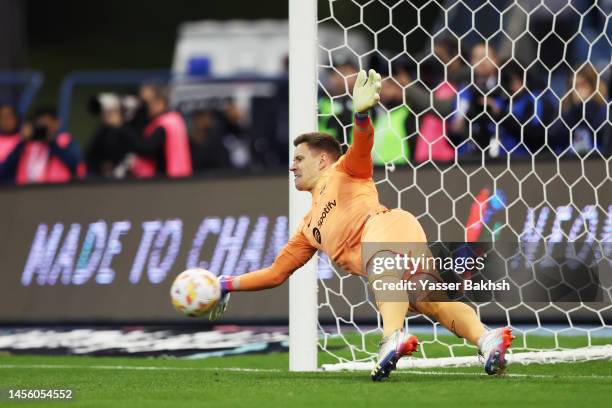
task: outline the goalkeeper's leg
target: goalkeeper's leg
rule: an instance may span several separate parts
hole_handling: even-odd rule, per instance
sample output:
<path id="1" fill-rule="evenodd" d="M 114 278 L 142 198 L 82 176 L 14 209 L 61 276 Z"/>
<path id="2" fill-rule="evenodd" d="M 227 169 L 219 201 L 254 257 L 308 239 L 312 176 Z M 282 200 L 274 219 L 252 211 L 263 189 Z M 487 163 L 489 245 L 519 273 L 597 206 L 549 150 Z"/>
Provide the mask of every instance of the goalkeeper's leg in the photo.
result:
<path id="1" fill-rule="evenodd" d="M 450 301 L 444 302 L 435 302 L 421 301 L 416 303 L 416 310 L 421 313 L 440 323 L 450 331 L 459 337 L 464 338 L 476 346 L 478 341 L 486 331 L 484 326 L 473 309 L 469 306 L 463 303 Z"/>
<path id="2" fill-rule="evenodd" d="M 485 371 L 490 375 L 503 373 L 507 364 L 505 354 L 511 344 L 512 336 L 510 328 L 504 328 L 488 331 L 482 323 L 473 308 L 466 304 L 447 300 L 445 301 L 414 301 L 413 309 L 440 323 L 451 332 L 477 346 L 480 353 L 485 359 Z M 417 342 L 415 337 L 403 332 L 404 320 L 410 306 L 407 294 L 405 299 L 397 298 L 401 293 L 393 293 L 374 291 L 375 295 L 386 300 L 377 302 L 383 322 L 383 338 L 378 357 L 378 362 L 372 374 L 373 379 L 380 379 L 388 376 L 399 359 L 405 355 L 409 355 L 416 350 Z M 383 274 L 380 279 L 388 283 L 400 282 L 396 274 Z M 421 293 L 416 296 L 427 299 L 445 297 L 444 293 L 435 293 L 427 295 Z"/>
<path id="3" fill-rule="evenodd" d="M 441 324 L 451 332 L 477 346 L 480 353 L 485 359 L 485 371 L 491 375 L 502 374 L 505 370 L 507 363 L 505 354 L 511 344 L 512 336 L 510 327 L 487 331 L 475 312 L 469 305 L 459 302 L 447 302 L 416 302 L 416 310 Z M 379 302 L 378 306 L 383 322 L 383 338 L 379 351 L 377 364 L 371 375 L 374 380 L 379 380 L 388 376 L 399 359 L 416 351 L 418 343 L 416 337 L 404 332 L 403 327 L 406 314 L 409 309 L 409 302 Z"/>
<path id="4" fill-rule="evenodd" d="M 409 307 L 408 302 L 379 302 L 378 306 L 383 322 L 383 336 L 380 342 L 376 365 L 372 371 L 371 376 L 374 381 L 379 381 L 389 376 L 391 372 L 396 368 L 397 361 L 404 356 L 408 356 L 417 351 L 418 343 L 418 339 L 404 330 L 404 320 Z"/>
<path id="5" fill-rule="evenodd" d="M 439 322 L 450 331 L 459 337 L 464 338 L 478 347 L 480 353 L 485 359 L 485 371 L 491 375 L 503 373 L 507 364 L 505 354 L 511 344 L 512 336 L 510 328 L 502 328 L 490 331 L 487 331 L 475 312 L 471 307 L 464 303 L 447 301 L 449 302 L 417 302 L 416 307 L 417 311 Z"/>
<path id="6" fill-rule="evenodd" d="M 383 327 L 383 336 L 380 342 L 376 365 L 372 371 L 371 376 L 374 381 L 379 381 L 389 376 L 392 371 L 396 368 L 397 361 L 404 356 L 408 356 L 417 350 L 418 344 L 417 338 L 404 331 L 405 316 L 409 309 L 409 300 L 406 291 L 402 290 L 397 291 L 373 290 L 378 308 L 382 319 Z M 370 283 L 376 288 L 375 282 L 396 285 L 401 283 L 400 274 L 393 271 L 389 271 L 386 273 L 377 275 L 369 273 L 369 277 L 373 277 Z M 383 251 L 376 256 L 386 256 L 394 254 Z"/>
<path id="7" fill-rule="evenodd" d="M 429 273 L 419 273 L 415 275 L 405 275 L 403 270 L 388 270 L 381 274 L 368 273 L 372 281 L 380 281 L 390 287 L 398 287 L 393 285 L 399 284 L 406 278 L 415 284 L 416 289 L 408 291 L 404 290 L 373 290 L 383 322 L 383 336 L 387 336 L 397 330 L 403 328 L 406 314 L 411 304 L 416 311 L 429 317 L 434 320 L 439 322 L 450 331 L 458 336 L 466 339 L 476 346 L 486 330 L 474 310 L 469 306 L 463 303 L 451 301 L 444 291 L 435 291 L 419 290 L 419 281 L 441 281 L 440 277 L 433 271 Z M 390 251 L 377 252 L 376 257 L 388 258 L 396 255 Z"/>
<path id="8" fill-rule="evenodd" d="M 374 273 L 374 257 L 393 257 L 398 253 L 393 251 L 393 245 L 389 246 L 390 243 L 403 243 L 426 242 L 426 236 L 417 219 L 411 214 L 403 210 L 395 209 L 390 211 L 378 214 L 370 219 L 365 228 L 362 237 L 362 243 L 374 244 L 376 252 L 363 258 L 368 260 L 366 264 L 366 271 L 372 285 L 379 280 L 383 282 L 396 284 L 401 283 L 404 270 L 387 270 L 382 274 Z M 400 358 L 411 354 L 417 350 L 418 342 L 416 337 L 404 332 L 405 317 L 409 307 L 408 293 L 404 290 L 378 290 L 373 286 L 374 295 L 382 318 L 383 328 L 383 335 L 378 354 L 378 361 L 372 373 L 372 379 L 376 381 L 388 376 Z"/>
<path id="9" fill-rule="evenodd" d="M 486 359 L 485 368 L 488 374 L 502 373 L 506 366 L 505 353 L 511 344 L 512 336 L 509 328 L 487 331 L 472 308 L 462 303 L 449 301 L 445 293 L 416 293 L 412 292 L 410 301 L 414 309 L 439 322 L 450 331 L 478 346 L 480 352 Z M 393 210 L 373 217 L 366 227 L 362 241 L 366 243 L 409 243 L 415 254 L 424 253 L 419 243 L 427 243 L 426 236 L 418 220 L 411 214 L 402 210 Z M 409 305 L 408 295 L 402 299 L 389 299 L 390 291 L 381 292 L 374 290 L 377 302 L 383 321 L 383 330 L 386 337 L 398 330 L 402 330 L 406 313 Z M 386 279 L 399 281 L 404 275 L 404 271 L 388 271 L 390 276 Z M 434 270 L 418 277 L 414 275 L 411 279 L 423 279 L 421 278 L 440 280 Z M 376 254 L 382 256 L 395 256 L 392 252 L 387 254 L 383 251 Z M 367 267 L 368 276 L 373 277 L 372 270 Z"/>

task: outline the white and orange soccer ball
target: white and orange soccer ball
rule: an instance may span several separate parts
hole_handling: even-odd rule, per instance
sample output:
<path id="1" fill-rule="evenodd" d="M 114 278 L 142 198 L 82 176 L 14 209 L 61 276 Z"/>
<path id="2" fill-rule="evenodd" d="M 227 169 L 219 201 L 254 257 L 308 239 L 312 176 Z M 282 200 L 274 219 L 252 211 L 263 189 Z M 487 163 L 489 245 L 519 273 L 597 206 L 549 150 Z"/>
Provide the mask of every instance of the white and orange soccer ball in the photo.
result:
<path id="1" fill-rule="evenodd" d="M 175 279 L 172 285 L 170 293 L 173 306 L 179 311 L 190 317 L 197 317 L 201 316 L 213 308 L 219 301 L 221 294 L 220 284 L 217 278 L 214 274 L 207 270 L 199 268 L 193 268 L 180 273 Z"/>

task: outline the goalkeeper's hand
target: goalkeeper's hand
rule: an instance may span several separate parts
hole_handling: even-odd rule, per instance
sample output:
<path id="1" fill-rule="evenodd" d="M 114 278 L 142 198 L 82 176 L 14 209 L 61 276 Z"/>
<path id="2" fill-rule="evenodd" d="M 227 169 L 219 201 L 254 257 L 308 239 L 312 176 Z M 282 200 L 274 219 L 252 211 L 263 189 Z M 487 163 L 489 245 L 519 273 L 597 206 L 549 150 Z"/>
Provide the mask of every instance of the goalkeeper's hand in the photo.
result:
<path id="1" fill-rule="evenodd" d="M 363 113 L 372 108 L 380 101 L 380 91 L 382 86 L 381 81 L 381 75 L 371 68 L 369 71 L 369 76 L 367 76 L 365 70 L 361 70 L 358 75 L 353 90 L 353 102 L 355 112 Z"/>
<path id="2" fill-rule="evenodd" d="M 230 293 L 228 292 L 224 294 L 223 294 L 218 302 L 211 310 L 209 314 L 209 321 L 214 321 L 221 317 L 227 308 L 230 298 Z"/>

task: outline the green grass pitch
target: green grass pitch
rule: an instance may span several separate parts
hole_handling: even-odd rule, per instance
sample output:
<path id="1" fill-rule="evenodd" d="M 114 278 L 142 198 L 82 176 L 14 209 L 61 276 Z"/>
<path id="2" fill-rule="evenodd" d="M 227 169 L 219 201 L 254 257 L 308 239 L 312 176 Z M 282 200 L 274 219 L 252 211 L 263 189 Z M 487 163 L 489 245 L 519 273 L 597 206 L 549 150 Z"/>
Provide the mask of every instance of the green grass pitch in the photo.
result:
<path id="1" fill-rule="evenodd" d="M 401 406 L 410 407 L 469 407 L 482 406 L 511 407 L 610 406 L 610 392 L 612 388 L 612 361 L 599 361 L 542 365 L 511 365 L 505 377 L 487 377 L 479 367 L 397 370 L 386 382 L 372 383 L 367 372 L 333 372 L 299 373 L 288 372 L 288 353 L 274 353 L 265 355 L 250 355 L 194 360 L 167 358 L 130 358 L 39 356 L 0 356 L 0 389 L 4 395 L 0 405 L 22 407 L 60 406 L 75 407 L 250 407 L 322 407 L 326 406 L 343 407 Z M 6 400 L 7 389 L 73 389 L 76 395 L 74 401 L 30 401 L 10 402 Z M 331 362 L 329 356 L 321 353 L 320 362 Z"/>

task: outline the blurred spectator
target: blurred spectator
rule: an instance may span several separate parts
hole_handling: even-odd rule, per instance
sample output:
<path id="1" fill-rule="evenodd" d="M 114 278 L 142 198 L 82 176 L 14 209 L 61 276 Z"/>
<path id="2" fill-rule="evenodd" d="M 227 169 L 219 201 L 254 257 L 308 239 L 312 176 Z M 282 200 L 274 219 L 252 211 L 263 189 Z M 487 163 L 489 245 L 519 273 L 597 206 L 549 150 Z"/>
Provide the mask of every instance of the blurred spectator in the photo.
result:
<path id="1" fill-rule="evenodd" d="M 387 103 L 382 104 L 393 106 L 401 101 L 409 109 L 410 115 L 405 118 L 404 131 L 395 133 L 405 138 L 405 143 L 397 145 L 408 155 L 410 160 L 421 162 L 430 160 L 441 161 L 451 161 L 455 156 L 455 149 L 450 144 L 445 134 L 443 118 L 447 117 L 454 112 L 456 103 L 455 92 L 457 85 L 444 82 L 445 64 L 449 73 L 452 69 L 454 73 L 448 77 L 460 78 L 461 66 L 456 64 L 458 51 L 457 44 L 450 39 L 446 41 L 440 41 L 437 45 L 438 56 L 444 65 L 439 62 L 431 60 L 420 67 L 417 74 L 417 65 L 411 57 L 404 55 L 394 59 L 391 65 L 391 71 L 394 79 L 393 83 L 387 82 L 392 87 L 400 86 L 403 93 L 396 94 L 393 90 L 383 90 L 387 97 Z M 384 73 L 388 71 L 386 61 L 379 61 L 378 70 Z M 380 114 L 385 112 L 379 109 L 375 113 L 375 123 Z M 399 116 L 401 111 L 394 111 L 392 115 Z M 399 164 L 402 160 L 396 159 L 393 164 Z M 419 133 L 414 132 L 418 123 Z M 385 155 L 391 154 L 389 150 Z M 416 76 L 418 80 L 412 80 Z"/>
<path id="2" fill-rule="evenodd" d="M 434 53 L 444 65 L 432 64 L 425 69 L 421 69 L 421 73 L 427 72 L 424 81 L 429 88 L 433 89 L 433 108 L 429 98 L 431 92 L 422 87 L 412 86 L 406 89 L 406 101 L 414 112 L 427 111 L 419 118 L 419 129 L 414 150 L 414 159 L 416 163 L 428 161 L 446 162 L 451 161 L 455 158 L 455 150 L 446 136 L 445 123 L 444 118 L 449 116 L 455 108 L 456 91 L 459 81 L 461 69 L 457 64 L 458 47 L 457 42 L 447 36 L 435 44 Z M 446 81 L 444 66 L 446 69 Z"/>
<path id="3" fill-rule="evenodd" d="M 552 147 L 558 152 L 562 152 L 569 146 L 574 154 L 585 155 L 595 149 L 604 153 L 609 153 L 610 145 L 610 125 L 606 123 L 607 106 L 605 101 L 608 96 L 606 86 L 600 79 L 597 73 L 590 65 L 586 65 L 574 75 L 571 86 L 571 91 L 562 101 L 561 121 L 556 122 L 552 137 Z"/>
<path id="4" fill-rule="evenodd" d="M 530 69 L 535 71 L 537 75 L 549 76 L 545 68 L 550 69 L 550 85 L 555 92 L 564 94 L 566 77 L 571 74 L 569 67 L 587 62 L 602 70 L 610 64 L 610 43 L 605 39 L 607 16 L 611 4 L 610 0 L 573 0 L 569 2 L 565 0 L 521 0 L 521 7 L 509 8 L 508 17 L 504 19 L 505 31 L 512 40 L 519 39 L 519 43 L 505 42 L 501 51 L 503 55 L 512 55 L 525 67 L 532 65 Z M 525 19 L 525 12 L 529 13 L 529 18 Z"/>
<path id="5" fill-rule="evenodd" d="M 256 97 L 252 98 L 251 109 L 251 121 L 250 132 L 253 145 L 252 148 L 254 165 L 271 168 L 276 167 L 286 167 L 288 163 L 289 139 L 289 119 L 288 102 L 289 92 L 288 81 L 283 80 L 278 82 L 274 97 Z"/>
<path id="6" fill-rule="evenodd" d="M 394 76 L 387 77 L 383 81 L 380 97 L 380 103 L 374 110 L 373 123 L 375 131 L 373 159 L 375 165 L 391 164 L 396 165 L 408 164 L 411 158 L 411 147 L 409 141 L 414 139 L 409 137 L 416 134 L 416 119 L 404 102 L 403 89 L 399 81 L 408 81 L 400 71 L 396 71 Z"/>
<path id="7" fill-rule="evenodd" d="M 195 171 L 217 168 L 231 168 L 229 155 L 227 150 L 223 144 L 223 130 L 213 110 L 203 110 L 194 113 L 192 117 L 192 122 L 190 143 L 193 167 Z"/>
<path id="8" fill-rule="evenodd" d="M 461 144 L 459 155 L 479 154 L 483 151 L 487 152 L 490 156 L 495 157 L 499 155 L 499 143 L 495 137 L 497 124 L 503 115 L 502 106 L 503 101 L 498 88 L 498 62 L 496 52 L 490 47 L 483 43 L 479 43 L 472 48 L 470 65 L 472 66 L 474 82 L 461 90 L 458 97 L 459 101 L 457 113 L 452 117 L 448 132 L 455 144 Z M 469 143 L 463 143 L 469 136 L 471 136 Z"/>
<path id="9" fill-rule="evenodd" d="M 252 160 L 249 148 L 251 143 L 249 137 L 250 135 L 246 132 L 242 125 L 243 120 L 242 115 L 234 100 L 230 98 L 224 102 L 223 109 L 218 117 L 222 125 L 223 132 L 223 145 L 227 148 L 232 166 L 236 168 L 245 168 L 250 165 Z"/>
<path id="10" fill-rule="evenodd" d="M 149 84 L 144 87 L 145 93 L 141 93 L 149 120 L 140 138 L 130 138 L 130 150 L 137 154 L 132 166 L 132 173 L 139 178 L 149 178 L 161 173 L 171 177 L 184 177 L 192 175 L 192 167 L 188 136 L 184 121 L 180 114 L 169 110 L 169 97 L 167 88 L 159 84 Z"/>
<path id="11" fill-rule="evenodd" d="M 433 66 L 427 66 L 420 70 L 422 74 L 420 81 L 413 81 L 413 76 L 417 72 L 416 65 L 411 58 L 405 56 L 394 60 L 392 64 L 392 74 L 398 84 L 404 88 L 404 94 L 406 103 L 412 112 L 418 115 L 433 108 L 438 113 L 443 116 L 446 116 L 453 112 L 455 104 L 453 100 L 446 97 L 438 97 L 435 93 L 432 101 L 430 89 L 437 88 L 444 79 L 443 71 L 438 72 Z"/>
<path id="12" fill-rule="evenodd" d="M 504 148 L 503 152 L 510 152 L 514 156 L 524 156 L 535 153 L 545 145 L 546 137 L 545 125 L 549 124 L 554 113 L 554 105 L 551 96 L 534 85 L 536 81 L 528 81 L 532 83 L 528 90 L 525 80 L 526 73 L 516 61 L 512 60 L 506 64 L 502 70 L 502 79 L 503 87 L 510 98 L 503 101 L 502 109 L 504 113 L 504 118 L 500 123 L 501 143 Z"/>
<path id="13" fill-rule="evenodd" d="M 21 139 L 19 132 L 20 128 L 18 115 L 16 109 L 11 104 L 0 104 L 0 182 L 5 174 L 2 168 L 9 155 L 15 148 Z"/>
<path id="14" fill-rule="evenodd" d="M 319 115 L 318 130 L 334 136 L 342 143 L 346 143 L 344 129 L 352 124 L 353 109 L 351 95 L 358 71 L 358 65 L 349 58 L 339 60 L 334 62 L 334 69 L 330 71 L 326 87 L 326 94 L 319 99 L 318 104 Z"/>
<path id="15" fill-rule="evenodd" d="M 253 97 L 251 101 L 251 123 L 249 131 L 252 142 L 253 162 L 252 167 L 258 166 L 271 168 L 278 167 L 286 168 L 289 161 L 288 153 L 289 149 L 289 83 L 288 79 L 289 59 L 287 55 L 283 60 L 284 77 L 276 82 L 276 88 L 273 97 Z"/>
<path id="16" fill-rule="evenodd" d="M 16 184 L 40 183 L 64 183 L 75 177 L 81 178 L 85 177 L 85 166 L 82 160 L 80 149 L 76 141 L 66 132 L 58 133 L 59 127 L 59 121 L 54 108 L 41 108 L 35 112 L 31 121 L 25 123 L 22 129 L 22 140 L 6 160 L 6 173 L 13 175 Z"/>
<path id="17" fill-rule="evenodd" d="M 374 162 L 378 165 L 389 164 L 406 164 L 412 160 L 419 162 L 430 160 L 448 161 L 454 159 L 454 150 L 443 135 L 443 125 L 441 117 L 450 115 L 454 109 L 454 91 L 438 85 L 444 77 L 444 71 L 429 67 L 420 70 L 420 81 L 413 81 L 413 76 L 417 73 L 416 64 L 409 56 L 405 55 L 394 59 L 391 64 L 391 76 L 383 81 L 380 106 L 374 110 L 373 120 L 376 133 Z M 383 73 L 389 73 L 386 61 L 379 61 L 375 68 Z M 430 88 L 438 88 L 431 99 Z M 421 134 L 416 132 L 418 122 Z"/>
<path id="18" fill-rule="evenodd" d="M 138 94 L 138 100 L 139 102 L 132 117 L 126 121 L 129 125 L 137 134 L 141 135 L 150 121 L 148 110 L 148 106 L 155 97 L 156 90 L 163 85 L 156 82 L 148 82 L 141 85 Z"/>
<path id="19" fill-rule="evenodd" d="M 96 102 L 93 111 L 99 113 L 101 124 L 95 132 L 87 150 L 86 159 L 88 170 L 90 174 L 106 177 L 116 177 L 120 178 L 124 175 L 122 169 L 121 165 L 129 151 L 130 146 L 128 133 L 132 130 L 126 127 L 122 105 L 121 97 L 114 94 L 102 94 L 94 101 Z"/>
<path id="20" fill-rule="evenodd" d="M 488 46 L 484 43 L 479 43 L 474 46 L 472 50 L 470 63 L 473 68 L 474 76 L 474 83 L 482 93 L 486 93 L 492 90 L 497 84 L 497 70 L 498 62 L 497 55 L 494 49 Z"/>
<path id="21" fill-rule="evenodd" d="M 470 81 L 470 71 L 463 61 L 460 57 L 461 54 L 459 45 L 457 40 L 454 36 L 448 35 L 440 38 L 435 42 L 434 49 L 434 53 L 446 67 L 446 79 L 448 83 L 459 86 Z"/>

